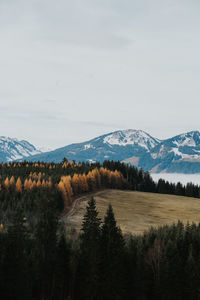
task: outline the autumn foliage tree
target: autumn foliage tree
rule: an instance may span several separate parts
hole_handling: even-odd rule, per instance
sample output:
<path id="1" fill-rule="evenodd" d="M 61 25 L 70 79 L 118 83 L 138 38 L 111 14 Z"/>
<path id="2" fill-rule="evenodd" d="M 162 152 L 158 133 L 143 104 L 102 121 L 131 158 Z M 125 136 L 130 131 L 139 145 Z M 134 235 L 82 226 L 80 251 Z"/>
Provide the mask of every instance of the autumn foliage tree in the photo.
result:
<path id="1" fill-rule="evenodd" d="M 22 193 L 22 183 L 20 177 L 19 177 L 16 182 L 16 192 L 18 193 Z"/>

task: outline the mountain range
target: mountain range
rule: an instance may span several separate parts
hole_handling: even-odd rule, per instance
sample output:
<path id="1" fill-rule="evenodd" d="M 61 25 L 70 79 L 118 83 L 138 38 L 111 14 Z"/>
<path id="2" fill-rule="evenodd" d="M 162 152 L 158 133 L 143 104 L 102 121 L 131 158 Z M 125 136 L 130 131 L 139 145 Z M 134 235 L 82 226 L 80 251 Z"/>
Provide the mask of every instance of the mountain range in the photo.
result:
<path id="1" fill-rule="evenodd" d="M 33 156 L 31 155 L 41 154 L 42 152 L 34 146 L 28 142 L 24 140 L 20 141 L 18 139 L 6 137 L 4 136 L 0 136 L 0 161 L 3 162 L 9 162 L 22 159 L 26 159 L 28 157 Z"/>
<path id="2" fill-rule="evenodd" d="M 50 162 L 48 161 L 61 162 L 65 156 L 68 160 L 85 161 L 93 162 L 98 161 L 102 162 L 105 160 L 119 160 L 155 173 L 165 172 L 170 173 L 186 173 L 184 174 L 200 173 L 200 131 L 193 131 L 186 133 L 164 140 L 160 140 L 141 130 L 130 130 L 122 130 L 103 135 L 83 143 L 72 144 L 52 151 L 42 153 L 41 151 L 26 141 L 19 141 L 15 139 L 0 137 L 0 160 L 6 162 L 16 160 L 38 161 Z"/>

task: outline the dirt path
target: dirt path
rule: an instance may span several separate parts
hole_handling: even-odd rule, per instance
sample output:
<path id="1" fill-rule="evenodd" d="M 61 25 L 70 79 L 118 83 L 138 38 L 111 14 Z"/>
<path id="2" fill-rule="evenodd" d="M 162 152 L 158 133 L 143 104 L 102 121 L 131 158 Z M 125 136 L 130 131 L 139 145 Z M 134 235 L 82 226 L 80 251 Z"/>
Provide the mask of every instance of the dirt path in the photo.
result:
<path id="1" fill-rule="evenodd" d="M 88 195 L 94 196 L 98 195 L 104 191 L 105 190 L 103 190 L 96 192 L 92 192 L 85 195 L 83 195 L 77 198 L 73 201 L 72 206 L 69 212 L 68 212 L 62 216 L 62 219 L 65 223 L 67 219 L 67 218 L 72 215 L 75 209 L 78 202 L 86 197 L 88 197 Z"/>

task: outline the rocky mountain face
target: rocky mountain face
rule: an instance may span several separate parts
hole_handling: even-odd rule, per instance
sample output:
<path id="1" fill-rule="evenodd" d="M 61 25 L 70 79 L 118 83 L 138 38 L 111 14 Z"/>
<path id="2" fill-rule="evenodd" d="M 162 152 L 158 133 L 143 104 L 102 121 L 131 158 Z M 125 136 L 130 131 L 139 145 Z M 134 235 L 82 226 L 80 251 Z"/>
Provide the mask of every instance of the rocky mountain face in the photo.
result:
<path id="1" fill-rule="evenodd" d="M 191 132 L 185 133 L 163 141 L 158 145 L 151 150 L 150 154 L 145 156 L 140 159 L 140 164 L 144 169 L 159 173 L 162 172 L 175 173 L 173 172 L 182 173 L 200 173 L 200 131 L 193 131 Z"/>
<path id="2" fill-rule="evenodd" d="M 41 152 L 33 146 L 33 145 L 26 141 L 20 141 L 16 139 L 2 136 L 0 138 L 0 162 L 9 162 L 22 159 L 26 159 L 28 156 L 29 158 L 33 155 L 40 154 Z"/>
<path id="3" fill-rule="evenodd" d="M 105 160 L 119 160 L 121 161 L 130 158 L 134 155 L 138 159 L 145 154 L 148 153 L 156 146 L 161 142 L 148 134 L 140 130 L 124 130 L 122 131 L 118 131 L 104 135 L 83 143 L 74 144 L 52 151 L 35 156 L 30 159 L 33 161 L 39 160 L 44 161 L 49 161 L 60 162 L 65 156 L 68 160 L 85 161 L 98 161 L 102 162 Z"/>

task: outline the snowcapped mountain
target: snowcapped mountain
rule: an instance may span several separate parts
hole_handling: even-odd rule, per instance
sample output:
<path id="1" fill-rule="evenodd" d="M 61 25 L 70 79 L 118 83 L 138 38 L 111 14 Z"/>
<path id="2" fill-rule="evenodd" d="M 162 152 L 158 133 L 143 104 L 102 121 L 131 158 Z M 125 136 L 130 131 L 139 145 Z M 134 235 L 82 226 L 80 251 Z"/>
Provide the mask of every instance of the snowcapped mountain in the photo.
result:
<path id="1" fill-rule="evenodd" d="M 161 142 L 159 140 L 152 137 L 148 134 L 145 132 L 141 130 L 137 130 L 127 129 L 129 130 L 118 131 L 109 134 L 104 137 L 103 142 L 108 144 L 111 145 L 125 146 L 130 145 L 134 146 L 136 145 L 145 149 L 149 151 L 153 148 L 158 144 Z"/>
<path id="2" fill-rule="evenodd" d="M 77 144 L 73 144 L 56 150 L 45 153 L 32 157 L 31 160 L 38 161 L 36 160 L 47 161 L 52 161 L 57 162 L 62 161 L 63 158 L 66 157 L 70 160 L 83 161 L 98 161 L 102 162 L 105 160 L 123 160 L 127 158 L 132 158 L 137 160 L 143 155 L 151 151 L 154 147 L 160 143 L 159 140 L 152 137 L 148 134 L 141 130 L 134 130 L 130 129 L 128 130 L 123 130 L 114 132 L 98 137 L 87 142 Z"/>
<path id="3" fill-rule="evenodd" d="M 193 131 L 191 132 L 179 135 L 167 140 L 163 141 L 164 142 L 159 145 L 159 147 L 153 149 L 151 154 L 154 159 L 158 158 L 162 158 L 172 153 L 175 159 L 177 158 L 191 161 L 192 160 L 199 160 L 200 156 L 200 133 L 197 131 Z"/>
<path id="4" fill-rule="evenodd" d="M 200 173 L 200 131 L 194 131 L 186 133 L 161 141 L 158 139 L 154 138 L 147 133 L 141 130 L 130 130 L 122 130 L 103 135 L 83 143 L 72 144 L 52 151 L 44 152 L 43 153 L 32 145 L 25 141 L 19 141 L 15 139 L 0 137 L 0 161 L 4 161 L 6 162 L 14 160 L 44 161 L 45 162 L 51 161 L 56 162 L 61 162 L 65 156 L 68 160 L 85 161 L 90 161 L 88 162 L 98 161 L 102 162 L 105 160 L 119 160 L 136 166 L 155 173 L 165 172 L 172 173 Z"/>
<path id="5" fill-rule="evenodd" d="M 3 136 L 1 136 L 0 139 L 0 162 L 10 162 L 15 160 L 24 159 L 33 155 L 39 154 L 42 152 L 37 149 L 31 144 L 29 142 L 25 141 L 24 140 L 20 141 L 16 139 Z"/>
<path id="6" fill-rule="evenodd" d="M 152 149 L 150 154 L 145 158 L 143 157 L 140 162 L 144 169 L 152 170 L 155 172 L 164 172 L 195 173 L 200 173 L 200 131 L 193 131 L 191 132 L 185 133 L 163 141 L 158 145 Z"/>

